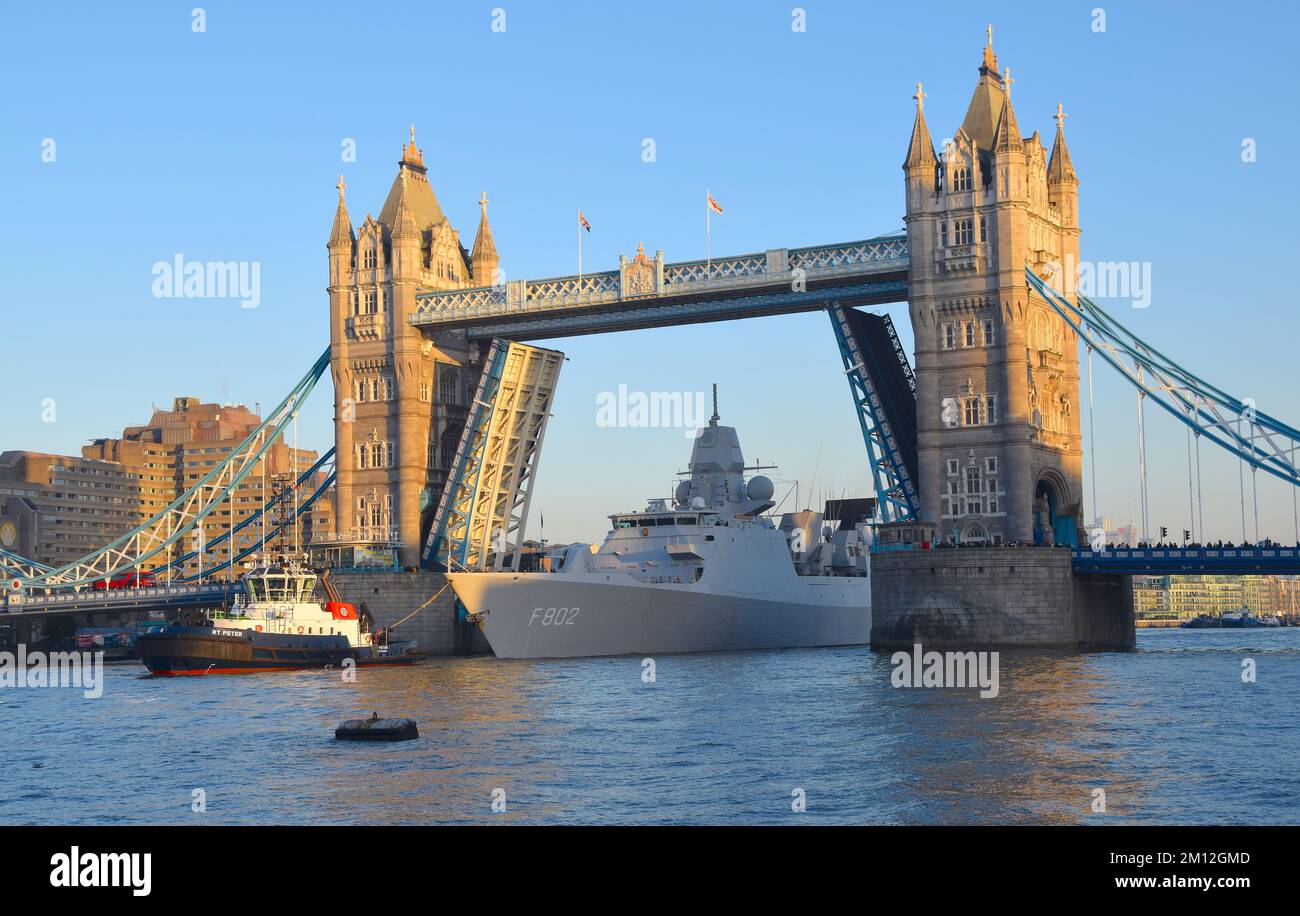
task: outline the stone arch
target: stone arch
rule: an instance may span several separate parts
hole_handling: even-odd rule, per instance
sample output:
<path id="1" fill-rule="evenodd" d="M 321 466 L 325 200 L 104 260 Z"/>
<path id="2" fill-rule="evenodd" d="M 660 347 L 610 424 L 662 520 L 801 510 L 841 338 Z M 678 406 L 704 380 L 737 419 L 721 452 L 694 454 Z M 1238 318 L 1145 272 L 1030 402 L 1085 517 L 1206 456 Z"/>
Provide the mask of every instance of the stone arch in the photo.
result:
<path id="1" fill-rule="evenodd" d="M 971 522 L 962 529 L 960 536 L 960 543 L 964 545 L 986 545 L 990 543 L 989 535 L 987 530 L 983 525 L 978 522 Z"/>
<path id="2" fill-rule="evenodd" d="M 1074 512 L 1074 500 L 1067 481 L 1057 469 L 1047 468 L 1038 474 L 1033 493 L 1033 539 L 1035 544 L 1047 546 L 1061 545 L 1078 546 L 1077 524 Z"/>

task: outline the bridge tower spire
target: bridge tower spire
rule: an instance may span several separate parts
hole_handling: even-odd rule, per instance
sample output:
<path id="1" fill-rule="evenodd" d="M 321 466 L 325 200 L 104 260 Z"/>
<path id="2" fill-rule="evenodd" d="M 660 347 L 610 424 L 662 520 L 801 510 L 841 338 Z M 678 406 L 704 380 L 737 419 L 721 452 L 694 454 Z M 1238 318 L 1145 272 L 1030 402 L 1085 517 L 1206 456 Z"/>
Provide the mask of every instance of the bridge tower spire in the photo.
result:
<path id="1" fill-rule="evenodd" d="M 475 286 L 494 286 L 498 284 L 497 276 L 499 265 L 499 258 L 488 219 L 487 210 L 488 199 L 484 191 L 479 200 L 481 210 L 479 223 L 471 255 L 471 269 Z"/>
<path id="2" fill-rule="evenodd" d="M 934 163 L 916 152 L 918 132 L 924 131 L 921 91 L 906 163 L 906 220 L 910 257 L 910 309 L 916 340 L 919 488 L 923 512 L 937 524 L 939 538 L 968 542 L 1075 543 L 1082 502 L 1078 356 L 1074 333 L 1024 281 L 1024 266 L 1072 277 L 1078 250 L 1077 185 L 1059 124 L 1051 168 L 1039 135 L 1022 136 L 1011 99 L 1010 69 L 999 72 L 990 25 L 975 89 L 961 125 Z"/>

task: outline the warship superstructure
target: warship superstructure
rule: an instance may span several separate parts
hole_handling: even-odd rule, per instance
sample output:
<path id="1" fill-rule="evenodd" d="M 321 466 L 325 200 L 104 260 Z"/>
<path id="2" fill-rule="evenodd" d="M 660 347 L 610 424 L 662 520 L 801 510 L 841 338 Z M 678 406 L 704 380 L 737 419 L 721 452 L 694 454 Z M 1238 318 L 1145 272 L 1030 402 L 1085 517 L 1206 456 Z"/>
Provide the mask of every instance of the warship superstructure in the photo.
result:
<path id="1" fill-rule="evenodd" d="M 853 645 L 868 643 L 871 625 L 869 566 L 865 526 L 823 527 L 821 512 L 806 511 L 782 515 L 779 526 L 763 514 L 774 508 L 774 483 L 764 475 L 749 476 L 735 428 L 719 424 L 715 395 L 714 415 L 696 435 L 689 467 L 671 499 L 652 499 L 643 511 L 613 514 L 613 526 L 602 545 L 573 544 L 553 558 L 553 572 L 448 572 L 452 588 L 499 658 L 542 658 Z"/>

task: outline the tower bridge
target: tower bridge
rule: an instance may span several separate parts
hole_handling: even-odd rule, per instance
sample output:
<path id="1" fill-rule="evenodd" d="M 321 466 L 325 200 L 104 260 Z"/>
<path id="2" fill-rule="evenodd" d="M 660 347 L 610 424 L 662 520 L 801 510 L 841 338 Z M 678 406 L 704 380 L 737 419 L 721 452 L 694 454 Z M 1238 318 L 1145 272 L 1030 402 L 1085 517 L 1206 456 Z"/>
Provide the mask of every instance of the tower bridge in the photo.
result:
<path id="1" fill-rule="evenodd" d="M 905 231 L 871 238 L 694 260 L 668 260 L 662 251 L 620 257 L 617 268 L 593 273 L 498 282 L 500 259 L 482 195 L 476 237 L 468 250 L 442 210 L 412 129 L 380 213 L 353 224 L 342 177 L 328 242 L 329 349 L 264 424 L 177 503 L 113 544 L 58 570 L 0 553 L 12 594 L 27 596 L 26 607 L 77 605 L 50 597 L 63 589 L 81 593 L 100 577 L 156 561 L 219 504 L 291 419 L 326 368 L 334 386 L 334 543 L 362 549 L 396 547 L 398 566 L 500 568 L 516 563 L 564 355 L 537 343 L 557 338 L 812 311 L 826 311 L 860 427 L 883 524 L 894 532 L 895 548 L 937 540 L 990 548 L 1034 545 L 1076 548 L 993 562 L 959 550 L 918 564 L 885 551 L 881 567 L 895 612 L 882 643 L 918 632 L 906 613 L 926 616 L 931 598 L 971 617 L 964 577 L 998 575 L 988 601 L 1008 601 L 1026 587 L 1014 578 L 1037 564 L 1073 609 L 1063 639 L 1087 642 L 1087 618 L 1114 606 L 1117 577 L 1172 569 L 1300 571 L 1300 550 L 1167 552 L 1082 549 L 1083 461 L 1080 348 L 1120 373 L 1140 395 L 1185 423 L 1197 442 L 1229 451 L 1248 467 L 1300 487 L 1300 432 L 1188 371 L 1077 293 L 1075 277 L 1058 265 L 1079 263 L 1079 186 L 1058 105 L 1050 151 L 1037 129 L 1025 136 L 1013 105 L 1011 72 L 1001 68 L 989 41 L 965 116 L 941 154 L 936 154 L 925 113 L 926 94 L 917 83 L 913 124 L 903 160 Z M 863 308 L 906 301 L 916 346 L 910 362 L 888 317 Z"/>

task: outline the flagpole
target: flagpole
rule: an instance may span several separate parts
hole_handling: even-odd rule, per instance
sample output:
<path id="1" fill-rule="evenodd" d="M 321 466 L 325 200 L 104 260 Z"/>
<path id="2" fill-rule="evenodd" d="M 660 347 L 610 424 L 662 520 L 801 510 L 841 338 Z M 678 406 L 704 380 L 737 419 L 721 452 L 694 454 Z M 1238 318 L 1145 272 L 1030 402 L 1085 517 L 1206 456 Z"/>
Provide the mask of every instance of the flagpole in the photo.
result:
<path id="1" fill-rule="evenodd" d="M 582 234 L 583 228 L 580 218 L 577 224 L 578 244 L 578 277 L 580 281 L 583 275 L 582 256 Z M 580 215 L 581 218 L 581 210 Z"/>
<path id="2" fill-rule="evenodd" d="M 706 187 L 706 279 L 711 278 L 711 207 L 709 203 L 710 197 L 710 192 Z"/>

